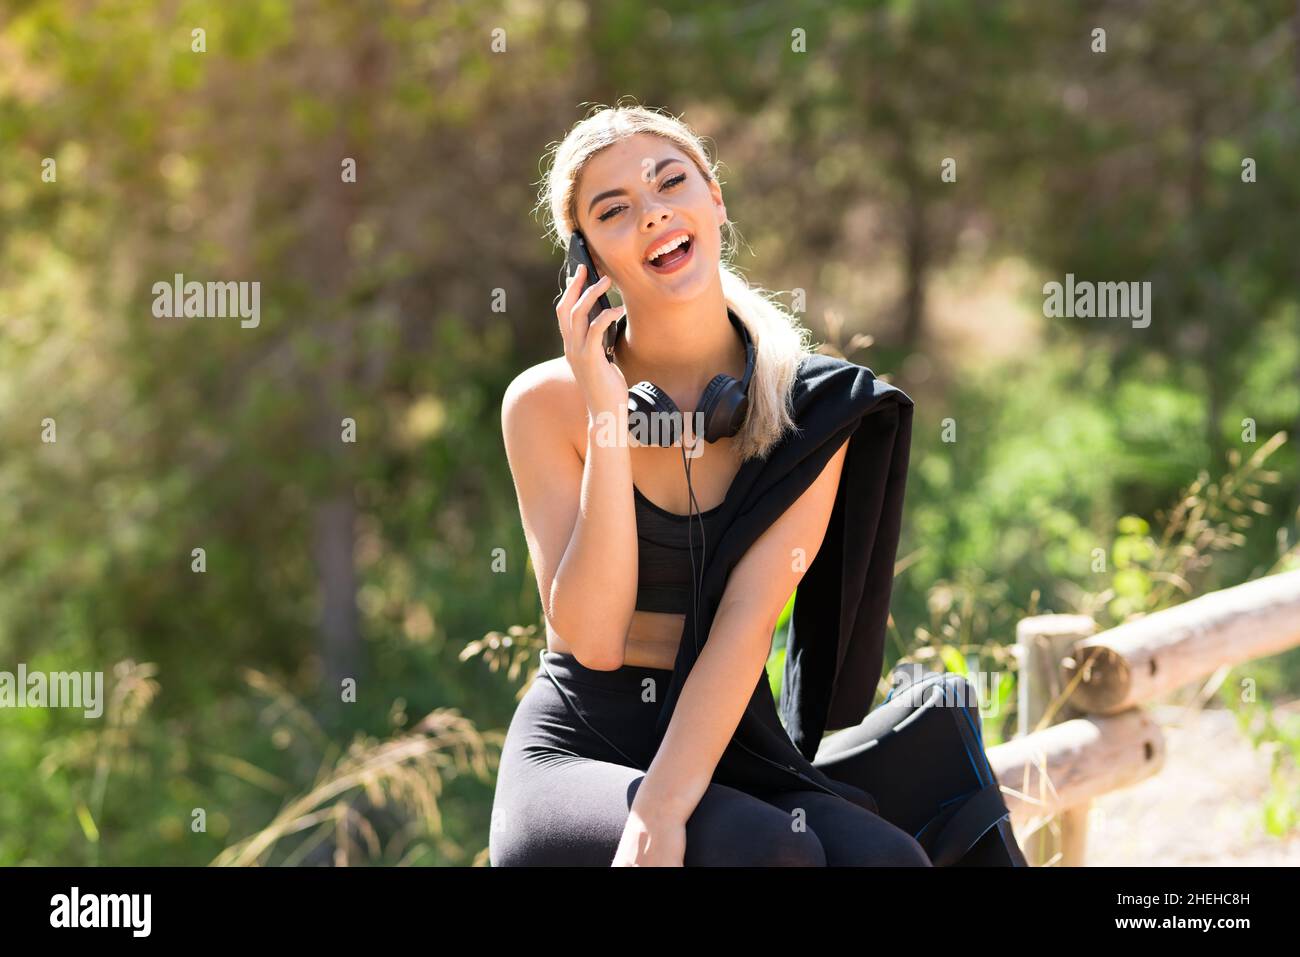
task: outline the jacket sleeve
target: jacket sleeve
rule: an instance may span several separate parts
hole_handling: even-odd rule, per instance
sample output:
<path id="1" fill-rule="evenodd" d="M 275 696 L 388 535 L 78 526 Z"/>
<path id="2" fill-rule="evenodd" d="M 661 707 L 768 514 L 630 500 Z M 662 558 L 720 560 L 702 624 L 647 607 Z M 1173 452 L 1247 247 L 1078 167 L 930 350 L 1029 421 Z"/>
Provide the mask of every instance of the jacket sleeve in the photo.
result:
<path id="1" fill-rule="evenodd" d="M 878 380 L 868 368 L 851 366 L 858 373 L 838 388 L 829 390 L 807 415 L 815 429 L 834 429 L 831 454 L 847 439 L 849 444 L 838 491 L 822 547 L 798 586 L 788 636 L 780 709 L 787 733 L 800 752 L 811 762 L 826 731 L 855 725 L 870 711 L 883 668 L 885 639 L 909 459 L 913 402 L 900 390 Z"/>

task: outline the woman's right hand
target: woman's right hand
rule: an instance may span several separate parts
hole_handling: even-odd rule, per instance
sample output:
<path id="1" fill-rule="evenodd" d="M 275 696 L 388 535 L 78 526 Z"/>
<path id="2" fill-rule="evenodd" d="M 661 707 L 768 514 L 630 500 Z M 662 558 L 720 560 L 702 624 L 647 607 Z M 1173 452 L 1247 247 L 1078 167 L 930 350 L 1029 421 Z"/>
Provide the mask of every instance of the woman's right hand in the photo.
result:
<path id="1" fill-rule="evenodd" d="M 586 274 L 586 267 L 580 264 L 574 275 L 570 277 L 564 293 L 556 305 L 556 314 L 564 344 L 565 357 L 585 397 L 592 416 L 626 410 L 628 399 L 628 386 L 625 378 L 616 365 L 607 359 L 603 346 L 604 334 L 609 325 L 626 314 L 625 305 L 604 310 L 589 325 L 587 318 L 596 299 L 609 288 L 610 277 L 604 276 L 579 296 Z"/>

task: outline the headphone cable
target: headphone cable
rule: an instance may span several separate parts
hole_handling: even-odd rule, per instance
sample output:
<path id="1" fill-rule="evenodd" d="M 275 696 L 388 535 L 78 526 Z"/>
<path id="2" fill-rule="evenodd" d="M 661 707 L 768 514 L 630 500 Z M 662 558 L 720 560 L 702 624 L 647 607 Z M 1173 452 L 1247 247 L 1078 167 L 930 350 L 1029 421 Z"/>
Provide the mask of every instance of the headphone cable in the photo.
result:
<path id="1" fill-rule="evenodd" d="M 699 651 L 700 639 L 698 628 L 698 607 L 702 590 L 702 581 L 704 564 L 707 552 L 707 539 L 703 517 L 693 490 L 690 462 L 686 455 L 686 448 L 683 442 L 682 451 L 685 472 L 688 488 L 688 551 L 692 566 L 693 601 L 692 608 L 694 627 L 694 641 L 697 655 Z M 702 550 L 700 568 L 697 574 L 695 565 L 691 521 L 693 517 L 699 520 L 702 538 Z M 692 449 L 698 445 L 700 438 L 696 434 Z"/>

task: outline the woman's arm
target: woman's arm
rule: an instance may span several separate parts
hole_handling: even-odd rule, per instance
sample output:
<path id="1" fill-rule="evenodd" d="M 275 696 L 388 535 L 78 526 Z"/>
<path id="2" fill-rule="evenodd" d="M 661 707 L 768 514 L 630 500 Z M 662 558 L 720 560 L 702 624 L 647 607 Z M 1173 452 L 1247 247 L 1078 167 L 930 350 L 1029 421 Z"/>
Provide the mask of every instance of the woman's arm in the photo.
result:
<path id="1" fill-rule="evenodd" d="M 634 798 L 633 808 L 652 829 L 656 821 L 670 827 L 684 825 L 705 793 L 721 756 L 737 727 L 769 655 L 776 623 L 789 598 L 821 547 L 835 501 L 848 444 L 847 439 L 813 483 L 755 542 L 732 571 L 708 638 L 685 683 L 663 741 Z"/>
<path id="2" fill-rule="evenodd" d="M 523 372 L 507 389 L 502 406 L 502 429 L 527 543 L 532 557 L 545 617 L 582 665 L 598 670 L 611 670 L 622 666 L 638 585 L 637 548 L 631 465 L 627 436 L 627 409 L 613 410 L 595 422 L 577 389 L 543 364 Z M 586 414 L 588 420 L 586 464 L 560 426 L 565 417 Z"/>

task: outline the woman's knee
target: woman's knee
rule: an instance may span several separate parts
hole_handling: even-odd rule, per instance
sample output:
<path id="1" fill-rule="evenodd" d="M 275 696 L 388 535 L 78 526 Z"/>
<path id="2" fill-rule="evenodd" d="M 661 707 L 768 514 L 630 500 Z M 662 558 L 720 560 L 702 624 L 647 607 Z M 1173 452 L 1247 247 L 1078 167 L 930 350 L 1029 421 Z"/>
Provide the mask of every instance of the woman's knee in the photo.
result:
<path id="1" fill-rule="evenodd" d="M 825 800 L 815 795 L 785 795 L 777 797 L 788 807 L 803 804 L 808 806 L 808 815 L 814 830 L 821 842 L 829 866 L 933 866 L 929 856 L 917 840 L 905 831 L 877 814 L 844 800 Z"/>
<path id="2" fill-rule="evenodd" d="M 746 835 L 731 832 L 722 834 L 699 832 L 692 836 L 688 833 L 687 846 L 684 862 L 685 866 L 790 867 L 826 867 L 827 863 L 825 852 L 819 839 L 811 830 L 805 831 L 790 830 L 779 826 L 752 830 Z"/>
<path id="3" fill-rule="evenodd" d="M 881 820 L 883 826 L 871 829 L 870 833 L 863 833 L 855 839 L 847 840 L 828 851 L 829 866 L 930 867 L 934 866 L 929 856 L 917 840 L 902 830 Z"/>
<path id="4" fill-rule="evenodd" d="M 892 840 L 885 841 L 882 850 L 880 866 L 933 867 L 931 859 L 920 843 L 913 837 L 900 829 L 895 828 Z"/>
<path id="5" fill-rule="evenodd" d="M 825 867 L 828 863 L 824 847 L 816 834 L 811 829 L 804 831 L 792 830 L 773 835 L 768 841 L 766 847 L 760 853 L 760 858 L 753 866 L 802 867 Z"/>
<path id="6" fill-rule="evenodd" d="M 518 789 L 494 801 L 489 830 L 489 862 L 492 867 L 571 866 L 609 866 L 612 862 L 627 817 L 628 785 L 613 774 L 600 776 L 589 774 L 579 776 L 584 789 L 576 789 L 572 777 L 551 777 L 544 781 L 532 781 L 527 789 Z"/>
<path id="7" fill-rule="evenodd" d="M 824 867 L 827 863 L 826 854 L 817 835 L 800 816 L 790 814 L 743 792 L 712 785 L 687 822 L 687 844 L 684 862 L 687 866 Z"/>
<path id="8" fill-rule="evenodd" d="M 518 822 L 513 819 L 511 812 L 501 805 L 495 805 L 492 811 L 488 842 L 489 864 L 493 868 L 506 867 L 544 866 L 551 863 L 551 855 L 547 853 L 545 842 L 537 839 L 538 835 L 529 828 L 517 826 Z"/>
<path id="9" fill-rule="evenodd" d="M 534 823 L 518 821 L 498 826 L 495 819 L 489 835 L 489 863 L 491 867 L 606 867 L 611 865 L 617 847 L 619 832 L 597 820 L 584 819 L 568 821 L 542 819 Z"/>

